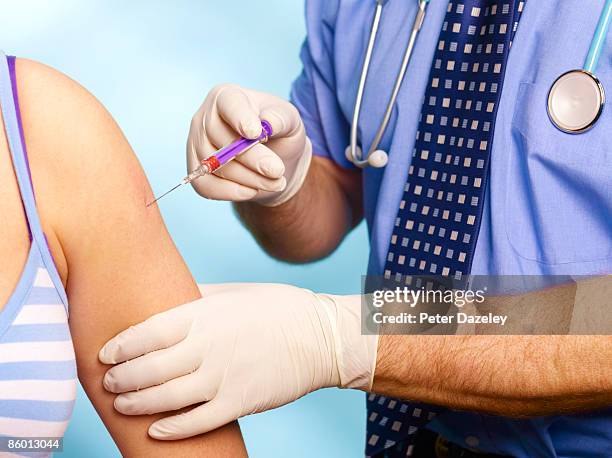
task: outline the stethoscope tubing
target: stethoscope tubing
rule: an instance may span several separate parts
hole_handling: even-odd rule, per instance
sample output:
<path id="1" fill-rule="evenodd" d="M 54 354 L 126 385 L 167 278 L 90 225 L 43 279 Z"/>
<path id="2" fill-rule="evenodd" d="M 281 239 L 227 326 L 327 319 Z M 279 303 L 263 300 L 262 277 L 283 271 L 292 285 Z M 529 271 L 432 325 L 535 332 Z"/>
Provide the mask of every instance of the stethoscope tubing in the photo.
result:
<path id="1" fill-rule="evenodd" d="M 376 7 L 365 55 L 360 76 L 353 114 L 350 133 L 350 157 L 353 164 L 359 167 L 365 167 L 367 164 L 367 157 L 364 161 L 361 156 L 357 152 L 357 143 L 358 125 L 365 86 L 369 69 L 371 58 L 377 35 L 384 4 L 384 2 L 378 1 Z"/>
<path id="2" fill-rule="evenodd" d="M 425 15 L 425 9 L 427 2 L 420 1 L 419 7 L 404 55 L 402 60 L 402 64 L 396 78 L 392 93 L 386 108 L 385 114 L 368 152 L 370 154 L 377 149 L 381 141 L 390 120 L 400 88 L 406 73 L 407 69 L 414 47 L 418 33 L 423 23 Z"/>
<path id="3" fill-rule="evenodd" d="M 612 17 L 612 0 L 607 0 L 601 14 L 596 28 L 593 37 L 588 53 L 583 66 L 583 69 L 594 74 L 605 42 Z"/>
<path id="4" fill-rule="evenodd" d="M 358 127 L 363 97 L 372 55 L 376 40 L 384 5 L 387 0 L 377 0 L 377 3 L 359 81 L 351 125 L 350 135 L 349 160 L 355 165 L 361 168 L 366 167 L 369 163 L 368 159 L 373 152 L 377 150 L 390 120 L 400 88 L 407 70 L 418 34 L 424 21 L 428 0 L 418 0 L 418 8 L 400 68 L 397 75 L 392 92 L 387 104 L 383 118 L 378 128 L 373 141 L 364 159 L 362 152 L 358 152 L 357 143 Z"/>

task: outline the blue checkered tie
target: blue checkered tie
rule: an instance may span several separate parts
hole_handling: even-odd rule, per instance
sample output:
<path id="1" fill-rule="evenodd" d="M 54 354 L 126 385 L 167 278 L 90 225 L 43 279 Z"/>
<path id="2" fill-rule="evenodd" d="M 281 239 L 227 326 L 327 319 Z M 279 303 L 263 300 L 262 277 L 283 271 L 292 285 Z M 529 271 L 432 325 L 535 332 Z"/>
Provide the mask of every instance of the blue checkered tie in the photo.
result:
<path id="1" fill-rule="evenodd" d="M 384 274 L 385 278 L 401 282 L 409 275 L 447 276 L 460 281 L 470 270 L 480 222 L 496 113 L 502 87 L 503 77 L 512 40 L 525 2 L 509 0 L 464 0 L 449 2 L 432 63 L 407 180 L 392 235 Z M 366 452 L 368 456 L 412 456 L 414 434 L 432 419 L 441 408 L 369 394 L 367 425 L 368 434 Z"/>

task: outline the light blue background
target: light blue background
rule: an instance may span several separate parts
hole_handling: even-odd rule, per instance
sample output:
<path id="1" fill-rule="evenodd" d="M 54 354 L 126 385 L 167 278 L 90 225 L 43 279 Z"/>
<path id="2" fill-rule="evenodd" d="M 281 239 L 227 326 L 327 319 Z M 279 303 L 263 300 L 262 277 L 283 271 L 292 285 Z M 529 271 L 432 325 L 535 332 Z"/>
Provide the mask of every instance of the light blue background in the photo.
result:
<path id="1" fill-rule="evenodd" d="M 3 2 L 0 14 L 0 45 L 6 53 L 39 60 L 64 72 L 81 83 L 102 101 L 122 128 L 141 161 L 156 193 L 163 191 L 184 174 L 184 147 L 190 119 L 210 88 L 219 82 L 232 82 L 287 97 L 290 84 L 300 71 L 299 48 L 304 36 L 303 5 L 301 0 L 234 1 L 79 1 L 75 0 Z M 348 293 L 357 290 L 367 262 L 367 238 L 363 225 L 351 235 L 334 255 L 324 261 L 306 266 L 286 266 L 267 257 L 240 225 L 228 204 L 201 200 L 192 190 L 182 189 L 160 204 L 170 232 L 198 281 L 211 282 L 240 281 L 285 282 L 330 293 Z M 365 424 L 364 397 L 360 392 L 325 390 L 310 395 L 292 405 L 242 420 L 241 426 L 251 457 L 358 456 L 362 454 Z M 65 441 L 64 457 L 112 457 L 120 455 L 92 407 L 81 392 Z M 209 238 L 207 253 L 203 251 L 203 237 Z"/>

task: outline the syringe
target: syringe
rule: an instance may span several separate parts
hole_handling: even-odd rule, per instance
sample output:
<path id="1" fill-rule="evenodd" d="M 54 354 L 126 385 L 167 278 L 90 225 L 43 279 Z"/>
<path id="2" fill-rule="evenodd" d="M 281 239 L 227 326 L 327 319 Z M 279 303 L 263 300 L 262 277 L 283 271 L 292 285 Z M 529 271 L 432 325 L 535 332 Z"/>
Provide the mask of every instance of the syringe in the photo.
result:
<path id="1" fill-rule="evenodd" d="M 262 131 L 259 137 L 252 139 L 241 138 L 224 147 L 205 159 L 201 160 L 200 165 L 180 181 L 177 185 L 147 204 L 147 207 L 152 205 L 160 199 L 183 185 L 190 183 L 197 178 L 207 174 L 211 174 L 225 165 L 241 154 L 247 151 L 256 145 L 266 143 L 272 134 L 272 127 L 268 121 L 261 121 Z"/>

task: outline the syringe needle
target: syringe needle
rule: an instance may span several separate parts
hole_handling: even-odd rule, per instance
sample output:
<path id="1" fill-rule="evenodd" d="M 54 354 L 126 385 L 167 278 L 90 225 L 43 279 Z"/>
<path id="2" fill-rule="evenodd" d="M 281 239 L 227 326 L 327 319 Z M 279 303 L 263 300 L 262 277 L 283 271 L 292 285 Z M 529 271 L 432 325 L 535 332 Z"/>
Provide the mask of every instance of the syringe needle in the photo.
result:
<path id="1" fill-rule="evenodd" d="M 181 182 L 175 186 L 149 203 L 145 206 L 147 207 L 151 206 L 163 197 L 175 190 L 184 184 L 185 184 L 185 182 Z"/>
<path id="2" fill-rule="evenodd" d="M 199 166 L 188 175 L 184 177 L 182 181 L 175 186 L 145 206 L 148 207 L 152 205 L 163 197 L 167 195 L 175 190 L 185 184 L 191 183 L 195 179 L 208 173 L 210 173 L 210 166 L 203 164 Z"/>

